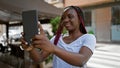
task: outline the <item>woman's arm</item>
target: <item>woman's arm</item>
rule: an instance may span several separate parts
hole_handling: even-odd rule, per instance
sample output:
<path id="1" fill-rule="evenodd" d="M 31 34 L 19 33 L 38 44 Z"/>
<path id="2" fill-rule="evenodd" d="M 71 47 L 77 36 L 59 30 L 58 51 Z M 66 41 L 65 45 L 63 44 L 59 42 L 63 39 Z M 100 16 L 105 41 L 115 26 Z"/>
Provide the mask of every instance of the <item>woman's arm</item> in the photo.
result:
<path id="1" fill-rule="evenodd" d="M 45 60 L 50 54 L 50 53 L 44 51 L 38 52 L 35 48 L 33 49 L 30 51 L 29 50 L 30 57 L 33 61 L 34 59 L 34 62 L 39 63 Z"/>
<path id="2" fill-rule="evenodd" d="M 82 66 L 86 63 L 93 53 L 92 52 L 90 49 L 84 46 L 83 46 L 79 52 L 80 53 L 77 53 L 69 52 L 65 50 L 55 46 L 54 49 L 54 54 L 65 61 L 66 62 L 72 65 L 78 66 Z"/>

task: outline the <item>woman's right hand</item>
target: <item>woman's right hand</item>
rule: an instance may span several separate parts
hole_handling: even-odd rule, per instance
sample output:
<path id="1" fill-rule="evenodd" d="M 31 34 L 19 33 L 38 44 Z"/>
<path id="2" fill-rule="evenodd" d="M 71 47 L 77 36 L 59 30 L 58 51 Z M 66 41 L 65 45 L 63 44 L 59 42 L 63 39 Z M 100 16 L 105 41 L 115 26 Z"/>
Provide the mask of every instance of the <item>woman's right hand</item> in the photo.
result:
<path id="1" fill-rule="evenodd" d="M 31 51 L 34 47 L 32 45 L 28 45 L 28 44 L 24 39 L 23 35 L 24 35 L 23 31 L 21 34 L 22 34 L 21 41 L 21 48 L 26 51 Z"/>

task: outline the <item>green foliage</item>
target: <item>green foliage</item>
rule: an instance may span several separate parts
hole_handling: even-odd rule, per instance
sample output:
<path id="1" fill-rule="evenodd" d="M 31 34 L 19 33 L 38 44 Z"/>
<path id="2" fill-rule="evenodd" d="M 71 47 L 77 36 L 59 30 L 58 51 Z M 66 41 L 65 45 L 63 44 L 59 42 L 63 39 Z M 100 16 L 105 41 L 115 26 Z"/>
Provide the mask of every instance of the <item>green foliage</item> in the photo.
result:
<path id="1" fill-rule="evenodd" d="M 93 30 L 89 30 L 88 33 L 90 34 L 94 34 Z"/>
<path id="2" fill-rule="evenodd" d="M 45 60 L 45 64 L 47 64 L 52 61 L 53 57 L 53 55 L 51 55 Z"/>
<path id="3" fill-rule="evenodd" d="M 59 23 L 60 21 L 60 17 L 56 17 L 50 20 L 50 24 L 52 25 L 52 31 L 54 35 L 55 33 L 58 28 Z"/>
<path id="4" fill-rule="evenodd" d="M 57 31 L 60 20 L 60 17 L 56 17 L 52 19 L 51 20 L 50 22 L 52 26 L 52 31 L 55 36 L 55 32 Z M 64 29 L 63 31 L 63 35 L 64 34 L 68 31 Z"/>

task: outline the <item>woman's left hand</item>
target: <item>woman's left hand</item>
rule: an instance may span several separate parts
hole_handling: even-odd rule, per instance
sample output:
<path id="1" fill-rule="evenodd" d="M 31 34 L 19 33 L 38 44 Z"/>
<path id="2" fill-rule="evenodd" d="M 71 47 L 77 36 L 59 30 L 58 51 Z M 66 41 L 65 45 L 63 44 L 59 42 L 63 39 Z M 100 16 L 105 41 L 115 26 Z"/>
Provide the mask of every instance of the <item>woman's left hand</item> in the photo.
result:
<path id="1" fill-rule="evenodd" d="M 32 40 L 32 44 L 34 47 L 39 48 L 50 53 L 53 53 L 54 51 L 54 46 L 49 40 L 45 34 L 45 33 L 40 23 L 39 25 L 38 25 L 40 30 L 40 34 L 34 36 Z"/>

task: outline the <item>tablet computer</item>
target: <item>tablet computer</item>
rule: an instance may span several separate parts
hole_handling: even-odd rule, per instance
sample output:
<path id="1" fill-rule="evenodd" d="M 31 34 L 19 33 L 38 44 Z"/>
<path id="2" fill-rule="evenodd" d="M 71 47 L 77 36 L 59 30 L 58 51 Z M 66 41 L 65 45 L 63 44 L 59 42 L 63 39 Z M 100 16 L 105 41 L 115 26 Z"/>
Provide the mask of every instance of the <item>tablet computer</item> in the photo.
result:
<path id="1" fill-rule="evenodd" d="M 23 24 L 22 22 L 23 26 L 23 29 L 25 41 L 29 44 L 31 44 L 32 40 L 32 37 L 36 35 L 37 33 L 38 35 L 38 14 L 36 10 L 31 10 L 27 11 L 23 11 L 22 14 L 22 20 Z"/>

